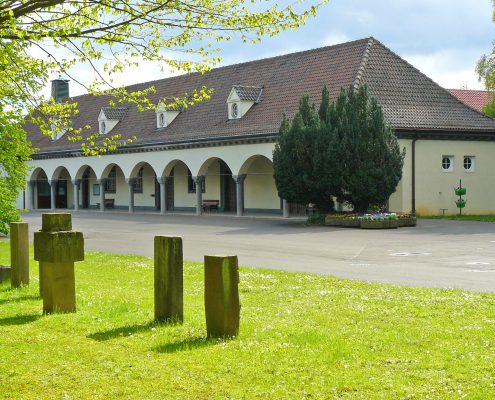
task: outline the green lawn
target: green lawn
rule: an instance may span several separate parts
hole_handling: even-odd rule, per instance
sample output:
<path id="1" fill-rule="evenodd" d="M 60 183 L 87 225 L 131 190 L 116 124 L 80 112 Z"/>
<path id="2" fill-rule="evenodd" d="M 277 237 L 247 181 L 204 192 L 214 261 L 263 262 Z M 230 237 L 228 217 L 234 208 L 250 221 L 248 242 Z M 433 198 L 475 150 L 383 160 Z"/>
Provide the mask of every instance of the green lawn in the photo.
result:
<path id="1" fill-rule="evenodd" d="M 0 286 L 0 398 L 5 399 L 362 399 L 495 399 L 495 295 L 449 290 L 420 289 L 347 281 L 329 277 L 242 268 L 240 272 L 241 330 L 238 339 L 225 341 L 205 340 L 202 264 L 185 264 L 185 321 L 183 325 L 153 325 L 153 278 L 152 261 L 144 257 L 89 253 L 86 262 L 76 263 L 77 314 L 41 316 L 42 303 L 38 297 L 37 262 L 31 265 L 31 287 L 12 291 L 8 285 Z M 0 264 L 8 263 L 8 242 L 0 242 Z"/>

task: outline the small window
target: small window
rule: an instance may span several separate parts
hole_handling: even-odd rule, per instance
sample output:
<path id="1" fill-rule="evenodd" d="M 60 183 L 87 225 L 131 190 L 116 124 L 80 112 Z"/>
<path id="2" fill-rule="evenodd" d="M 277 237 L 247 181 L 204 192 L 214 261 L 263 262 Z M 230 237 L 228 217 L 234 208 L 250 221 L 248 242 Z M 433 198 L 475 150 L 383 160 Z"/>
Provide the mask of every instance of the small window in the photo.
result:
<path id="1" fill-rule="evenodd" d="M 192 177 L 190 170 L 188 170 L 188 192 L 191 193 L 195 193 L 196 191 L 196 184 L 193 178 Z M 202 180 L 201 189 L 202 193 L 205 193 L 205 179 Z"/>
<path id="2" fill-rule="evenodd" d="M 102 121 L 100 124 L 100 134 L 105 134 L 106 132 L 106 125 L 105 121 Z"/>
<path id="3" fill-rule="evenodd" d="M 454 157 L 452 156 L 442 156 L 442 170 L 445 172 L 452 172 L 454 169 Z"/>
<path id="4" fill-rule="evenodd" d="M 231 115 L 233 119 L 239 118 L 238 117 L 238 107 L 237 103 L 232 103 L 231 108 Z"/>
<path id="5" fill-rule="evenodd" d="M 164 113 L 160 113 L 159 116 L 159 128 L 161 128 L 165 127 L 165 115 Z"/>
<path id="6" fill-rule="evenodd" d="M 105 182 L 105 193 L 116 193 L 116 167 L 114 166 L 111 170 L 108 175 L 108 177 Z"/>
<path id="7" fill-rule="evenodd" d="M 143 193 L 143 168 L 142 166 L 138 172 L 137 178 L 135 178 L 133 186 L 134 192 L 135 193 Z"/>
<path id="8" fill-rule="evenodd" d="M 473 156 L 464 156 L 463 164 L 465 172 L 472 172 L 474 171 L 475 163 L 475 157 Z"/>

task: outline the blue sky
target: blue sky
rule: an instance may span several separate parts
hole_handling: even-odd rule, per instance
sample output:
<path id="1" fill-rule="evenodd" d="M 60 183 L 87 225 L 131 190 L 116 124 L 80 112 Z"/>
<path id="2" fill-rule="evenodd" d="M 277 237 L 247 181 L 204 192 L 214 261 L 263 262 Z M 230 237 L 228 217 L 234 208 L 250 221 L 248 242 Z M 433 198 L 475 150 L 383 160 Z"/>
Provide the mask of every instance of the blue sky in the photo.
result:
<path id="1" fill-rule="evenodd" d="M 482 88 L 482 84 L 478 82 L 474 69 L 477 61 L 482 54 L 490 51 L 495 37 L 495 26 L 492 21 L 492 0 L 331 0 L 328 4 L 321 9 L 316 17 L 308 20 L 307 25 L 295 31 L 285 32 L 275 37 L 264 39 L 261 44 L 248 45 L 235 40 L 222 45 L 223 65 L 246 61 L 329 45 L 372 36 L 419 69 L 442 86 L 449 88 L 457 88 L 466 87 L 472 89 Z M 151 65 L 144 65 L 139 72 L 129 71 L 122 77 L 117 79 L 116 83 L 135 83 L 143 81 L 144 76 L 147 81 L 164 77 Z M 85 89 L 72 86 L 71 94 L 82 94 Z M 79 70 L 78 75 L 91 75 L 87 71 Z"/>

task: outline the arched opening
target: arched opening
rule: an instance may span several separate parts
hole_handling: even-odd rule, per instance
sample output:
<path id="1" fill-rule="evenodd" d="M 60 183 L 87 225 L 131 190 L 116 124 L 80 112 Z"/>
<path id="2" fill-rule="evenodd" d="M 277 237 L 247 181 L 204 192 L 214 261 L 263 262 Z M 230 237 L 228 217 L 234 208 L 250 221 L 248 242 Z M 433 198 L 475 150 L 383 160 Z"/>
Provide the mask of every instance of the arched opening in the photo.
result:
<path id="1" fill-rule="evenodd" d="M 93 192 L 95 191 L 94 185 L 97 185 L 96 180 L 97 180 L 96 175 L 93 169 L 88 166 L 84 166 L 81 171 L 80 186 L 80 196 L 81 208 L 86 209 L 90 208 L 92 204 L 91 200 L 93 196 L 97 197 L 98 191 L 96 188 L 96 196 Z M 97 204 L 94 201 L 93 204 Z"/>
<path id="2" fill-rule="evenodd" d="M 231 170 L 227 163 L 221 159 L 216 157 L 212 157 L 204 162 L 200 169 L 199 174 L 205 176 L 204 183 L 203 198 L 205 203 L 214 202 L 218 202 L 218 210 L 226 212 L 236 212 L 236 185 L 233 179 Z"/>
<path id="3" fill-rule="evenodd" d="M 116 164 L 112 163 L 106 166 L 101 176 L 102 182 L 99 186 L 99 196 L 96 204 L 99 208 L 102 197 L 105 202 L 105 208 L 128 208 L 128 186 L 122 169 Z"/>
<path id="4" fill-rule="evenodd" d="M 72 205 L 74 200 L 73 192 L 73 188 L 71 182 L 71 177 L 68 171 L 65 167 L 60 167 L 55 170 L 52 179 L 52 184 L 55 184 L 55 208 L 59 208 L 64 209 L 69 208 L 69 205 Z"/>
<path id="5" fill-rule="evenodd" d="M 146 162 L 139 162 L 132 170 L 129 177 L 132 179 L 134 200 L 135 206 L 136 208 L 160 210 L 160 187 L 156 178 L 156 174 L 152 166 Z"/>
<path id="6" fill-rule="evenodd" d="M 281 214 L 281 200 L 278 194 L 274 178 L 273 164 L 271 160 L 262 155 L 255 155 L 246 160 L 240 170 L 240 175 L 245 175 L 244 186 L 244 205 L 246 212 L 271 213 Z"/>
<path id="7" fill-rule="evenodd" d="M 44 170 L 40 168 L 38 171 L 35 171 L 32 176 L 35 183 L 35 187 L 36 193 L 34 197 L 35 203 L 33 208 L 40 209 L 51 209 L 51 187 L 46 174 Z"/>

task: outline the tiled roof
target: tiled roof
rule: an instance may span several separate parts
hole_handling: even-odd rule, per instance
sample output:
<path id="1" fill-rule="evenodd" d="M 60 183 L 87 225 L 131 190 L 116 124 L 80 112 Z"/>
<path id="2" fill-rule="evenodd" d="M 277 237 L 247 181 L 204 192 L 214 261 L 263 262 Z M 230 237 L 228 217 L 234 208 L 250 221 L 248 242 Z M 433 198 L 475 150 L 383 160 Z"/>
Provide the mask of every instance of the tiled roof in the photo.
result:
<path id="1" fill-rule="evenodd" d="M 128 90 L 142 90 L 153 85 L 157 92 L 149 99 L 156 104 L 163 98 L 180 97 L 204 86 L 215 89 L 211 99 L 187 108 L 167 128 L 157 130 L 155 112 L 150 110 L 139 113 L 134 105 L 129 105 L 127 113 L 116 130 L 124 139 L 137 136 L 132 146 L 158 143 L 171 143 L 180 141 L 201 140 L 277 133 L 284 113 L 291 118 L 297 111 L 300 97 L 306 94 L 316 103 L 320 102 L 323 85 L 327 85 L 331 98 L 336 98 L 341 88 L 352 85 L 367 84 L 371 93 L 383 107 L 385 118 L 397 130 L 439 130 L 495 133 L 495 121 L 468 107 L 416 69 L 373 38 L 369 38 L 333 46 L 218 68 L 202 75 L 197 73 L 129 86 Z M 240 119 L 229 120 L 226 100 L 233 87 L 250 87 L 263 88 L 263 101 L 256 104 Z M 84 95 L 72 99 L 78 103 L 79 113 L 72 122 L 75 127 L 90 125 L 96 130 L 99 111 L 108 105 L 109 97 Z M 62 140 L 54 141 L 37 133 L 37 127 L 26 124 L 30 140 L 42 151 L 78 150 L 81 144 Z"/>
<path id="2" fill-rule="evenodd" d="M 234 86 L 234 90 L 235 90 L 238 96 L 241 101 L 250 101 L 258 103 L 261 99 L 262 89 L 262 87 L 245 86 L 241 86 L 237 85 L 238 86 Z"/>
<path id="3" fill-rule="evenodd" d="M 462 102 L 467 105 L 476 110 L 481 111 L 484 106 L 491 102 L 493 98 L 493 94 L 487 91 L 481 90 L 454 89 L 453 89 L 448 89 L 448 91 Z"/>
<path id="4" fill-rule="evenodd" d="M 105 116 L 108 120 L 115 120 L 122 121 L 126 114 L 128 110 L 128 107 L 102 107 L 102 110 Z"/>

